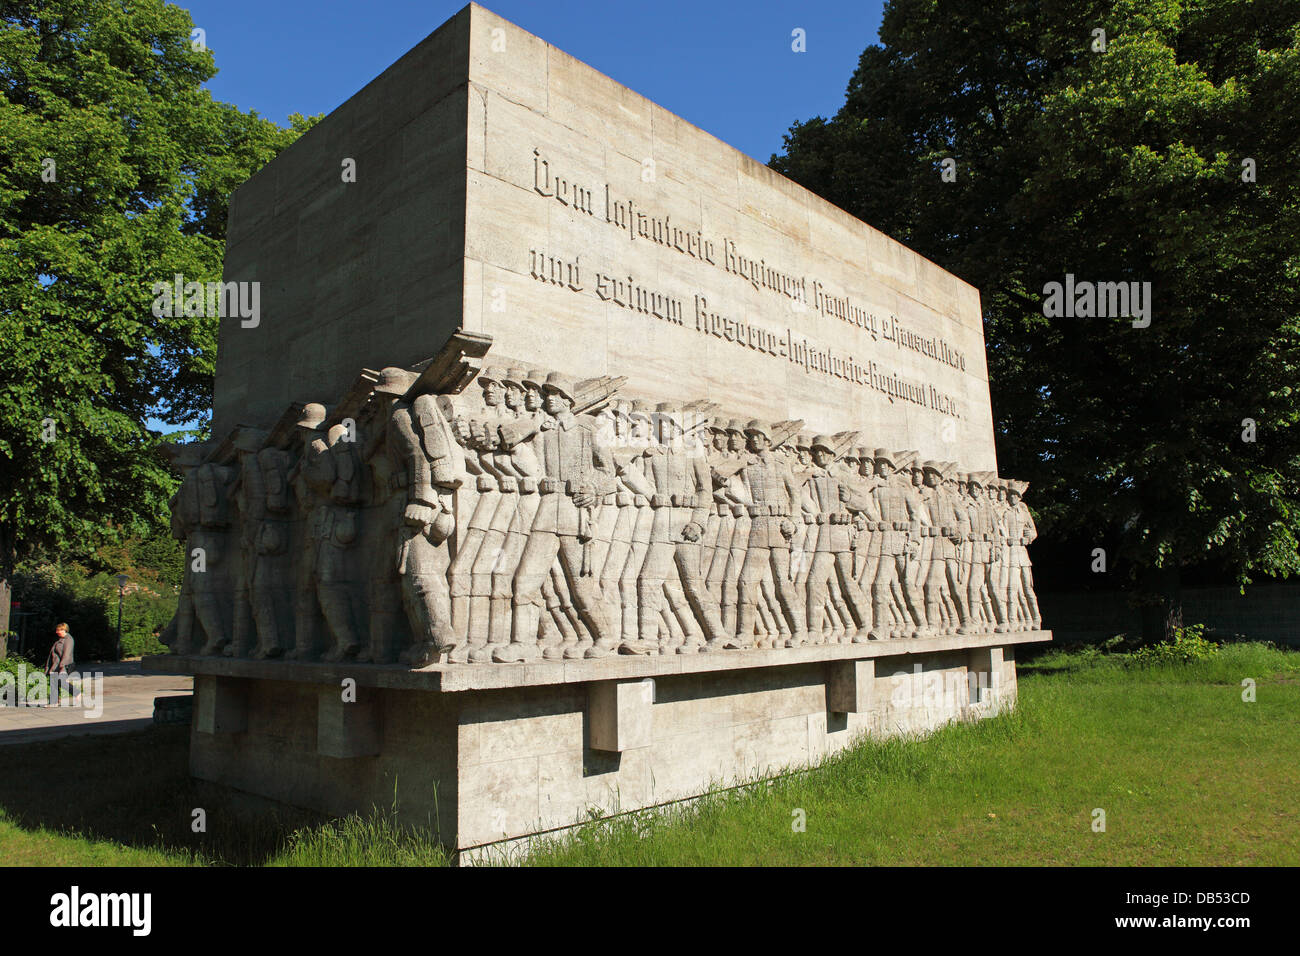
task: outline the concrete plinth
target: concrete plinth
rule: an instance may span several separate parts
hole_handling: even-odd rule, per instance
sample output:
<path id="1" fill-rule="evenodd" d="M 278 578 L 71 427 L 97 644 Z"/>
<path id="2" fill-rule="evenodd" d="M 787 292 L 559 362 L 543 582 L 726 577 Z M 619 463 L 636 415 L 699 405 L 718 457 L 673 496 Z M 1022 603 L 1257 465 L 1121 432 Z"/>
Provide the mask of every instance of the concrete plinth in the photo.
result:
<path id="1" fill-rule="evenodd" d="M 288 803 L 339 815 L 397 804 L 403 822 L 434 829 L 445 844 L 463 851 L 569 826 L 588 818 L 590 809 L 619 813 L 701 795 L 711 788 L 814 764 L 860 737 L 923 734 L 953 720 L 983 718 L 1013 705 L 1016 698 L 1015 645 L 1050 640 L 1050 631 L 667 657 L 641 657 L 505 666 L 437 665 L 420 670 L 370 665 L 277 663 L 205 657 L 154 658 L 154 662 L 196 674 L 196 716 L 191 745 L 191 774 Z"/>

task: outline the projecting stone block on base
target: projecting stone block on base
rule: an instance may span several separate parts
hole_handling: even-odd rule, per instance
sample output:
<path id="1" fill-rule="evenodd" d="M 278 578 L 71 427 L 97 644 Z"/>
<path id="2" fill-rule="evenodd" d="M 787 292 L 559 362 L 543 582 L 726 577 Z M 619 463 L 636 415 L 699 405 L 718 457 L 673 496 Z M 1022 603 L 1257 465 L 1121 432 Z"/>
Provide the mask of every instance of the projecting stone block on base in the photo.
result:
<path id="1" fill-rule="evenodd" d="M 831 675 L 827 685 L 827 696 L 828 710 L 834 713 L 858 714 L 869 712 L 875 683 L 875 660 L 854 660 L 830 664 Z"/>
<path id="2" fill-rule="evenodd" d="M 317 724 L 318 752 L 323 756 L 350 758 L 378 755 L 382 750 L 382 715 L 378 693 L 373 688 L 364 688 L 362 699 L 350 699 L 346 692 L 327 688 L 321 690 L 318 697 Z"/>
<path id="3" fill-rule="evenodd" d="M 211 675 L 195 673 L 195 732 L 212 735 L 243 733 L 247 728 L 247 707 L 248 683 L 242 680 L 220 679 Z"/>
<path id="4" fill-rule="evenodd" d="M 590 739 L 592 749 L 617 753 L 649 745 L 653 734 L 652 706 L 654 702 L 655 688 L 653 679 L 647 678 L 639 681 L 601 681 L 589 685 L 589 701 Z"/>

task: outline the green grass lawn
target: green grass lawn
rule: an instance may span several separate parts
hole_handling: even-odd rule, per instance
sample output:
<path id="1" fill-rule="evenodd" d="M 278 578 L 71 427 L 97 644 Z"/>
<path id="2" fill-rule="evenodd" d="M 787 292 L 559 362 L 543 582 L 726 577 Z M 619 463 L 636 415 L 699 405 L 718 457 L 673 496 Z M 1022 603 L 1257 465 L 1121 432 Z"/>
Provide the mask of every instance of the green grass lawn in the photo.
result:
<path id="1" fill-rule="evenodd" d="M 988 721 L 950 726 L 921 741 L 863 742 L 817 768 L 745 789 L 714 794 L 684 808 L 625 816 L 588 825 L 534 852 L 530 862 L 542 865 L 914 864 L 1300 865 L 1300 654 L 1244 643 L 1226 646 L 1209 661 L 1135 668 L 1124 655 L 1052 651 L 1022 667 L 1018 710 Z M 187 729 L 159 727 L 142 733 L 3 748 L 8 772 L 0 783 L 0 865 L 138 865 L 231 863 L 285 865 L 422 865 L 446 863 L 446 855 L 430 840 L 392 827 L 383 817 L 329 824 L 309 815 L 252 816 L 225 793 L 189 780 L 185 772 Z M 190 825 L 195 806 L 207 809 L 207 833 L 193 834 Z M 1256 681 L 1254 703 L 1243 702 L 1243 677 Z M 1105 811 L 1105 832 L 1093 831 L 1095 808 Z"/>

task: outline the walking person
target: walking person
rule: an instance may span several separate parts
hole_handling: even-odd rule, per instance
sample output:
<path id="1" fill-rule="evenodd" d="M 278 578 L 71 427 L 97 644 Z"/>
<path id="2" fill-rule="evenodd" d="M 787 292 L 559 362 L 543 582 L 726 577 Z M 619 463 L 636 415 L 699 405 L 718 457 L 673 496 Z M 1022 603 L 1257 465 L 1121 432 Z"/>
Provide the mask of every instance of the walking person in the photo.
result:
<path id="1" fill-rule="evenodd" d="M 46 661 L 45 674 L 51 676 L 50 695 L 45 707 L 59 706 L 60 700 L 60 689 L 66 683 L 74 697 L 74 705 L 78 703 L 79 689 L 74 687 L 68 679 L 68 668 L 74 664 L 74 640 L 66 623 L 60 623 L 55 627 L 56 640 L 52 646 Z"/>

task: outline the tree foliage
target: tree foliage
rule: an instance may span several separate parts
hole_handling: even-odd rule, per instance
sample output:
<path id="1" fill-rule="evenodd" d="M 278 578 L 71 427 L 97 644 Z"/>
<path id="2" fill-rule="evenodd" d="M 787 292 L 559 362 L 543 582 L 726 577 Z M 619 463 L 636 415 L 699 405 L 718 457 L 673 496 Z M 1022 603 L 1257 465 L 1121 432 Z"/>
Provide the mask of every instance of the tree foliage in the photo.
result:
<path id="1" fill-rule="evenodd" d="M 0 592 L 17 559 L 37 547 L 84 554 L 105 536 L 148 533 L 162 522 L 174 483 L 156 449 L 165 438 L 146 427 L 151 418 L 173 425 L 204 426 L 210 405 L 217 319 L 152 316 L 153 282 L 220 279 L 228 195 L 315 121 L 294 116 L 288 129 L 214 100 L 202 85 L 216 73 L 212 52 L 193 41 L 189 12 L 157 0 L 36 0 L 0 3 L 0 458 Z"/>
<path id="2" fill-rule="evenodd" d="M 979 5 L 931 0 L 893 0 L 886 9 L 878 43 L 864 51 L 838 115 L 794 124 L 773 167 L 958 274 L 982 291 L 999 457 L 1003 473 L 1029 479 L 1044 533 L 1118 542 L 1112 565 L 1147 583 L 1208 559 L 1244 583 L 1253 572 L 1285 576 L 1300 569 L 1300 429 L 1300 162 L 1300 4 L 1283 0 L 1119 0 L 1075 3 L 1014 0 Z M 1151 327 L 1135 328 L 1127 318 L 1044 318 L 1043 287 L 1071 273 L 1080 280 L 1152 282 Z M 956 182 L 942 182 L 939 163 L 950 156 L 958 164 Z M 1246 159 L 1253 160 L 1257 181 L 1242 181 Z"/>

